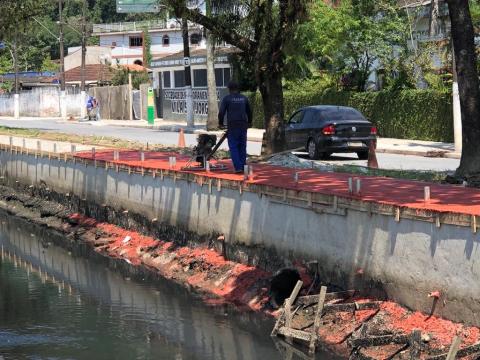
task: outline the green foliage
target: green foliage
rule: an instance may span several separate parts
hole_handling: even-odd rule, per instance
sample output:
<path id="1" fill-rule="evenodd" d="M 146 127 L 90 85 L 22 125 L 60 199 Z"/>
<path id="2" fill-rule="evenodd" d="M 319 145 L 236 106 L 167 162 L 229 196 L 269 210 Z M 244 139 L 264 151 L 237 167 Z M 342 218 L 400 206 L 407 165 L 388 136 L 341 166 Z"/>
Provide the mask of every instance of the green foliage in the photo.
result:
<path id="1" fill-rule="evenodd" d="M 122 68 L 117 70 L 114 75 L 112 81 L 112 85 L 116 86 L 120 85 L 124 85 L 128 84 L 128 79 L 130 72 L 132 75 L 132 84 L 133 88 L 138 90 L 141 84 L 149 83 L 150 81 L 148 74 L 145 70 L 144 72 L 132 71 L 131 72 L 126 68 Z"/>
<path id="2" fill-rule="evenodd" d="M 430 90 L 404 90 L 396 92 L 389 91 L 369 92 L 337 92 L 333 91 L 307 92 L 291 90 L 285 92 L 285 113 L 287 119 L 295 110 L 304 106 L 324 104 L 354 107 L 361 111 L 364 115 L 378 127 L 380 136 L 385 137 L 449 142 L 453 142 L 453 115 L 451 94 L 447 92 L 441 92 Z M 258 93 L 249 95 L 254 111 L 254 127 L 263 127 L 262 99 Z"/>
<path id="3" fill-rule="evenodd" d="M 59 71 L 59 65 L 55 63 L 49 58 L 45 58 L 43 61 L 41 68 L 41 71 L 46 71 L 55 72 Z"/>
<path id="4" fill-rule="evenodd" d="M 299 42 L 303 43 L 310 57 L 316 60 L 319 66 L 339 75 L 349 75 L 345 80 L 344 85 L 361 91 L 365 90 L 372 65 L 393 57 L 393 46 L 405 43 L 408 23 L 404 17 L 404 13 L 398 10 L 397 2 L 392 0 L 346 0 L 336 7 L 330 6 L 322 0 L 315 0 L 310 10 L 310 20 L 300 27 L 299 34 Z"/>

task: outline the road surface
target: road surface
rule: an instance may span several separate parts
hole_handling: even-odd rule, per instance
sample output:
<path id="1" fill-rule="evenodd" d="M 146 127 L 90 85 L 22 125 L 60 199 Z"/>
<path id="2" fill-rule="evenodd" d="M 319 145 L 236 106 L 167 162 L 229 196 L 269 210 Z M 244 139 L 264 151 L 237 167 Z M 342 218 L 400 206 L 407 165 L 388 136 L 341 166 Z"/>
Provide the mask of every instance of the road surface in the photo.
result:
<path id="1" fill-rule="evenodd" d="M 53 119 L 29 120 L 6 120 L 0 119 L 0 125 L 4 126 L 35 129 L 46 131 L 66 133 L 89 136 L 87 135 L 105 136 L 152 144 L 162 144 L 168 146 L 175 146 L 178 142 L 178 133 L 144 128 L 132 128 L 109 125 L 94 122 L 82 123 L 70 123 Z M 453 171 L 459 166 L 459 159 L 439 158 L 429 158 L 418 156 L 412 156 L 393 154 L 378 154 L 377 156 L 380 167 L 384 169 L 392 169 L 436 171 Z M 332 157 L 325 162 L 340 165 L 355 165 L 366 166 L 366 161 L 358 160 L 355 154 L 339 154 Z M 259 155 L 261 150 L 261 142 L 248 141 L 247 150 L 250 155 Z M 196 144 L 196 134 L 185 134 L 186 145 L 191 146 Z M 226 142 L 222 147 L 223 149 L 227 148 Z"/>

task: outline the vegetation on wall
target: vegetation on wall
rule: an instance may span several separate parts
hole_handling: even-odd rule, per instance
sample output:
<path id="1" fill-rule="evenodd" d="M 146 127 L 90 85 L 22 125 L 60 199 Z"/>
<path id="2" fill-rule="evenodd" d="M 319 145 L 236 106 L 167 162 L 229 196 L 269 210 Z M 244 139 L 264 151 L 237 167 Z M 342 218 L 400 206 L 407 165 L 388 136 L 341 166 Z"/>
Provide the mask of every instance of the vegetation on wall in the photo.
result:
<path id="1" fill-rule="evenodd" d="M 132 74 L 132 87 L 138 90 L 141 84 L 149 83 L 150 79 L 148 73 L 145 71 L 130 71 L 126 68 L 121 68 L 116 71 L 112 80 L 112 85 L 116 86 L 121 85 L 127 85 L 129 82 L 128 77 L 129 79 L 129 74 Z"/>

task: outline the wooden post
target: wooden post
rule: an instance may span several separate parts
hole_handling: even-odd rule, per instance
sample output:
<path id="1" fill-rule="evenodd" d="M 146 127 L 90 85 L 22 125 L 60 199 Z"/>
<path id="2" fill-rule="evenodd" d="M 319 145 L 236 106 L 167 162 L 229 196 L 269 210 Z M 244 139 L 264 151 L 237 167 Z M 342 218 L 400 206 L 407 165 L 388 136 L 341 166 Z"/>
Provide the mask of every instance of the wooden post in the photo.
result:
<path id="1" fill-rule="evenodd" d="M 299 280 L 296 285 L 291 294 L 289 298 L 286 299 L 284 304 L 284 308 L 281 312 L 274 327 L 272 331 L 271 336 L 276 336 L 278 333 L 278 329 L 280 328 L 283 321 L 286 320 L 286 310 L 288 306 L 291 314 L 291 310 L 290 309 L 291 305 L 295 300 L 303 284 L 303 282 Z M 287 322 L 286 323 L 285 327 L 288 327 Z"/>
<path id="2" fill-rule="evenodd" d="M 461 339 L 459 335 L 455 336 L 452 343 L 446 358 L 446 360 L 453 360 L 455 359 L 461 343 Z"/>
<path id="3" fill-rule="evenodd" d="M 289 329 L 292 327 L 291 324 L 293 316 L 292 315 L 292 310 L 291 308 L 300 291 L 303 284 L 303 282 L 299 280 L 295 286 L 289 298 L 285 300 L 285 327 Z M 287 336 L 286 339 L 287 343 L 291 343 L 293 339 L 289 336 Z"/>
<path id="4" fill-rule="evenodd" d="M 132 75 L 133 74 L 129 73 L 128 78 L 128 83 L 129 101 L 129 120 L 133 120 L 133 92 L 132 79 Z"/>
<path id="5" fill-rule="evenodd" d="M 421 334 L 421 330 L 413 330 L 411 334 L 410 345 L 410 360 L 415 360 L 419 359 L 420 355 Z"/>
<path id="6" fill-rule="evenodd" d="M 314 324 L 310 341 L 309 348 L 309 355 L 314 355 L 316 346 L 317 338 L 317 334 L 320 327 L 320 322 L 324 306 L 326 295 L 327 288 L 326 286 L 322 286 L 320 292 L 319 297 L 316 314 L 315 315 Z"/>

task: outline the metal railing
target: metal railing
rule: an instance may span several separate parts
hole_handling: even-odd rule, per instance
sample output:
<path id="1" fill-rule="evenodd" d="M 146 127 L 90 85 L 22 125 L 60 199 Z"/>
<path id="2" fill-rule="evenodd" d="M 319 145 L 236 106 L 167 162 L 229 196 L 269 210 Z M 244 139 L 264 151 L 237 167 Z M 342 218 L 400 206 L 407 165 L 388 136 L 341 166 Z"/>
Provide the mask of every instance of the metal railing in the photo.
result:
<path id="1" fill-rule="evenodd" d="M 177 22 L 173 21 L 159 20 L 149 20 L 145 21 L 131 22 L 126 22 L 106 24 L 93 24 L 93 34 L 115 32 L 137 31 L 141 31 L 147 28 L 150 29 L 162 29 L 179 28 L 180 26 Z"/>

